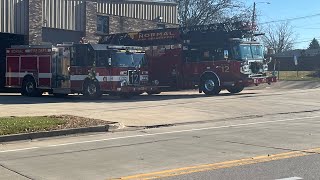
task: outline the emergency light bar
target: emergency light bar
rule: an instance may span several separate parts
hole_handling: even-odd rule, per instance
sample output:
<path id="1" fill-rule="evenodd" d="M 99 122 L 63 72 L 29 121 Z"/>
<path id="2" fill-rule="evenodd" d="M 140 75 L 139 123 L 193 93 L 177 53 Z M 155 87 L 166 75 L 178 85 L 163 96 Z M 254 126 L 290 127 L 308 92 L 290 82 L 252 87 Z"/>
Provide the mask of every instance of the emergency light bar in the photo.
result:
<path id="1" fill-rule="evenodd" d="M 110 45 L 112 46 L 108 46 L 108 49 L 112 49 L 127 50 L 143 50 L 143 48 L 138 46 L 114 46 Z"/>

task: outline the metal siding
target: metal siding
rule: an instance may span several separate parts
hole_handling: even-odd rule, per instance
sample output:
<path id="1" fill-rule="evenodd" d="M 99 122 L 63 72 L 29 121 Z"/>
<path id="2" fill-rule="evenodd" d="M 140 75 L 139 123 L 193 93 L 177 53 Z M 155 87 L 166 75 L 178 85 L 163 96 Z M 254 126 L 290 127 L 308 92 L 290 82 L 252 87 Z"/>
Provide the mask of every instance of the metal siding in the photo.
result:
<path id="1" fill-rule="evenodd" d="M 139 4 L 135 4 L 135 9 L 134 7 L 135 13 L 135 14 L 133 18 L 140 18 L 138 17 L 139 13 Z"/>
<path id="2" fill-rule="evenodd" d="M 147 11 L 147 13 L 146 11 L 147 15 L 147 20 L 151 20 L 151 19 L 152 5 L 148 4 L 147 8 L 148 6 Z"/>
<path id="3" fill-rule="evenodd" d="M 24 24 L 23 22 L 24 26 L 24 33 L 25 35 L 29 34 L 29 24 L 28 17 L 26 16 L 24 16 L 25 20 L 24 18 Z M 28 10 L 29 5 L 27 0 L 22 1 L 24 2 L 23 4 L 25 13 L 23 14 L 28 14 L 29 12 L 29 8 Z"/>
<path id="4" fill-rule="evenodd" d="M 76 28 L 76 15 L 75 6 L 76 2 L 74 0 L 72 3 L 72 17 L 73 15 L 72 20 L 73 20 L 72 23 L 72 28 L 73 26 L 75 30 Z"/>
<path id="5" fill-rule="evenodd" d="M 3 9 L 4 9 L 3 5 L 3 1 L 0 1 L 0 32 L 3 32 L 3 20 L 4 16 L 3 15 Z"/>
<path id="6" fill-rule="evenodd" d="M 131 4 L 126 5 L 128 6 L 128 12 L 126 16 L 129 17 L 130 17 L 131 11 L 132 11 L 131 8 Z"/>
<path id="7" fill-rule="evenodd" d="M 43 19 L 48 21 L 46 27 L 70 30 L 79 30 L 83 31 L 84 24 L 84 18 L 80 16 L 85 16 L 85 12 L 84 1 L 82 0 L 42 0 L 44 1 L 43 6 Z M 100 7 L 101 9 L 101 6 L 97 6 Z"/>
<path id="8" fill-rule="evenodd" d="M 121 2 L 113 1 L 101 0 L 97 0 L 98 5 L 97 8 L 97 12 L 101 14 L 105 14 L 118 16 L 122 16 L 141 19 L 152 20 L 156 19 L 159 15 L 163 17 L 163 22 L 170 23 L 175 23 L 175 21 L 176 17 L 172 17 L 176 14 L 176 5 L 150 2 Z"/>
<path id="9" fill-rule="evenodd" d="M 153 20 L 159 16 L 162 16 L 165 23 L 177 23 L 177 9 L 176 5 L 156 3 L 141 2 L 121 2 L 101 0 L 97 0 L 98 4 L 97 9 L 97 13 L 121 16 L 140 19 Z M 55 28 L 72 30 L 83 31 L 85 26 L 85 22 L 84 18 L 85 14 L 84 0 L 43 0 L 42 6 L 43 10 L 42 14 L 43 20 L 43 26 L 51 28 Z M 28 33 L 28 17 L 26 16 L 28 12 L 28 0 L 0 0 L 0 32 L 11 33 L 24 34 Z"/>
<path id="10" fill-rule="evenodd" d="M 56 11 L 56 15 L 57 13 L 56 18 L 56 26 L 57 28 L 61 28 L 61 11 L 62 13 L 61 8 L 61 0 L 55 0 L 57 1 L 56 6 L 57 6 Z"/>
<path id="11" fill-rule="evenodd" d="M 21 12 L 19 7 L 18 6 L 20 0 L 15 0 L 14 3 L 14 13 L 15 11 L 14 19 L 15 25 L 13 26 L 14 32 L 18 32 L 16 33 L 20 32 L 20 27 L 21 21 L 20 16 L 21 18 L 20 14 Z"/>
<path id="12" fill-rule="evenodd" d="M 79 10 L 80 2 L 78 1 L 76 1 L 76 5 L 75 14 L 76 15 L 75 20 L 77 22 L 81 22 L 81 12 Z M 76 23 L 75 28 L 77 30 L 81 30 L 81 23 Z"/>
<path id="13" fill-rule="evenodd" d="M 143 10 L 144 4 L 140 4 L 139 7 L 140 5 L 139 13 L 139 17 L 140 19 L 144 19 L 143 14 Z"/>
<path id="14" fill-rule="evenodd" d="M 12 28 L 12 23 L 14 23 L 14 20 L 12 19 L 13 15 L 12 17 L 12 12 L 14 12 L 14 9 L 12 7 L 12 0 L 9 0 L 7 3 L 7 7 L 8 7 L 7 11 L 8 19 L 7 17 L 8 22 L 7 29 L 8 32 L 12 32 L 14 33 L 14 31 L 12 31 L 11 26 Z"/>
<path id="15" fill-rule="evenodd" d="M 3 7 L 4 5 L 3 14 L 4 17 L 3 22 L 3 32 L 8 32 L 7 29 L 8 22 L 7 17 L 8 17 L 7 14 L 7 7 L 8 9 L 7 5 L 7 1 L 9 0 L 4 0 Z"/>
<path id="16" fill-rule="evenodd" d="M 46 1 L 42 1 L 42 19 L 43 23 L 45 20 L 44 18 L 47 12 L 45 11 L 47 11 L 45 7 L 46 7 Z M 43 24 L 43 26 L 46 26 L 46 23 Z"/>
<path id="17" fill-rule="evenodd" d="M 42 19 L 44 27 L 83 31 L 85 26 L 85 8 L 83 0 L 42 0 L 42 6 L 43 10 L 42 15 Z M 97 12 L 103 14 L 107 14 L 142 19 L 153 20 L 161 15 L 165 19 L 162 21 L 169 23 L 176 23 L 177 17 L 176 10 L 177 10 L 175 5 L 160 4 L 152 3 L 124 2 L 113 2 L 102 0 L 98 0 Z M 11 33 L 24 34 L 28 33 L 28 15 L 27 17 L 28 9 L 28 0 L 0 0 L 0 32 Z"/>
<path id="18" fill-rule="evenodd" d="M 125 16 L 129 16 L 129 5 L 130 4 L 126 3 L 126 8 L 125 12 L 126 10 Z"/>
<path id="19" fill-rule="evenodd" d="M 0 0 L 0 32 L 6 33 L 25 34 L 26 32 L 26 28 L 25 24 L 27 19 L 25 17 L 27 13 L 25 6 L 27 6 L 27 0 Z"/>
<path id="20" fill-rule="evenodd" d="M 120 3 L 122 4 L 118 4 L 118 15 L 121 16 L 122 16 L 122 12 L 123 14 L 122 9 L 122 5 L 124 4 Z"/>

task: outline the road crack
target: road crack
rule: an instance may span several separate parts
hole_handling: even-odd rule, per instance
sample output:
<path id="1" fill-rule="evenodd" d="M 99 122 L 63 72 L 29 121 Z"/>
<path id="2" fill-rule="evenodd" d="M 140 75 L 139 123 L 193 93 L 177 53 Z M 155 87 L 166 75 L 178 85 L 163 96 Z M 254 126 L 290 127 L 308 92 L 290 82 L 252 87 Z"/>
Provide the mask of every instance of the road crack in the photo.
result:
<path id="1" fill-rule="evenodd" d="M 25 178 L 32 180 L 34 180 L 34 179 L 28 176 L 17 171 L 2 164 L 0 164 L 0 168 L 1 167 L 9 171 L 19 175 Z"/>
<path id="2" fill-rule="evenodd" d="M 280 150 L 294 152 L 301 152 L 309 154 L 320 154 L 319 152 L 313 152 L 302 150 L 289 148 L 279 147 L 270 146 L 260 145 L 248 143 L 239 142 L 233 141 L 228 141 L 215 139 L 217 140 L 215 141 L 229 143 L 233 144 L 237 144 L 241 145 L 250 146 L 259 147 L 271 149 Z"/>

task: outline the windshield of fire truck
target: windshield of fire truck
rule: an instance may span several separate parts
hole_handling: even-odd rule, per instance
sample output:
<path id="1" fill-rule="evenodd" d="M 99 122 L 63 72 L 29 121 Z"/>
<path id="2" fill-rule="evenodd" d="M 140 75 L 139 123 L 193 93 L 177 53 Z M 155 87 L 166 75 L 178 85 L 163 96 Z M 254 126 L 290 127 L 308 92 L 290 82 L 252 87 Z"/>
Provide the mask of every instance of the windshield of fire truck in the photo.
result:
<path id="1" fill-rule="evenodd" d="M 234 54 L 235 58 L 235 59 L 240 60 L 246 60 L 246 59 L 250 60 L 255 59 L 259 59 L 259 60 L 264 58 L 264 49 L 262 45 L 250 44 L 240 44 L 242 45 L 235 46 L 233 49 Z"/>
<path id="2" fill-rule="evenodd" d="M 112 55 L 112 66 L 117 67 L 138 67 L 139 65 L 142 66 L 145 64 L 145 54 L 143 53 L 131 53 L 121 52 L 117 52 Z"/>

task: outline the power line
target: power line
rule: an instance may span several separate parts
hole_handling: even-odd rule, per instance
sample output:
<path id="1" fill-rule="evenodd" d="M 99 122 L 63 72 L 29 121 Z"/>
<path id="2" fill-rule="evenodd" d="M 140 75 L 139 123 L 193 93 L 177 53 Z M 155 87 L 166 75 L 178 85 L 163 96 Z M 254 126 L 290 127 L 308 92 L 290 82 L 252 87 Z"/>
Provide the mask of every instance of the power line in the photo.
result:
<path id="1" fill-rule="evenodd" d="M 316 29 L 320 29 L 320 27 L 318 28 L 313 28 L 299 27 L 295 27 L 293 28 L 301 29 L 305 29 L 309 30 Z"/>
<path id="2" fill-rule="evenodd" d="M 280 20 L 276 20 L 267 22 L 260 23 L 263 24 L 269 24 L 274 23 L 287 21 L 291 21 L 305 19 L 315 17 L 320 16 L 320 13 L 316 14 L 305 16 L 298 17 L 285 19 Z"/>
<path id="3" fill-rule="evenodd" d="M 298 24 L 300 25 L 295 27 L 301 27 L 310 26 L 319 25 L 320 23 L 317 19 L 316 21 L 308 22 L 308 21 L 300 23 Z"/>
<path id="4" fill-rule="evenodd" d="M 311 39 L 306 40 L 308 39 L 301 39 L 298 41 L 294 41 L 294 43 L 301 43 L 310 42 L 311 43 L 313 39 L 314 38 L 309 38 Z M 319 39 L 320 37 L 314 37 L 315 39 Z"/>

